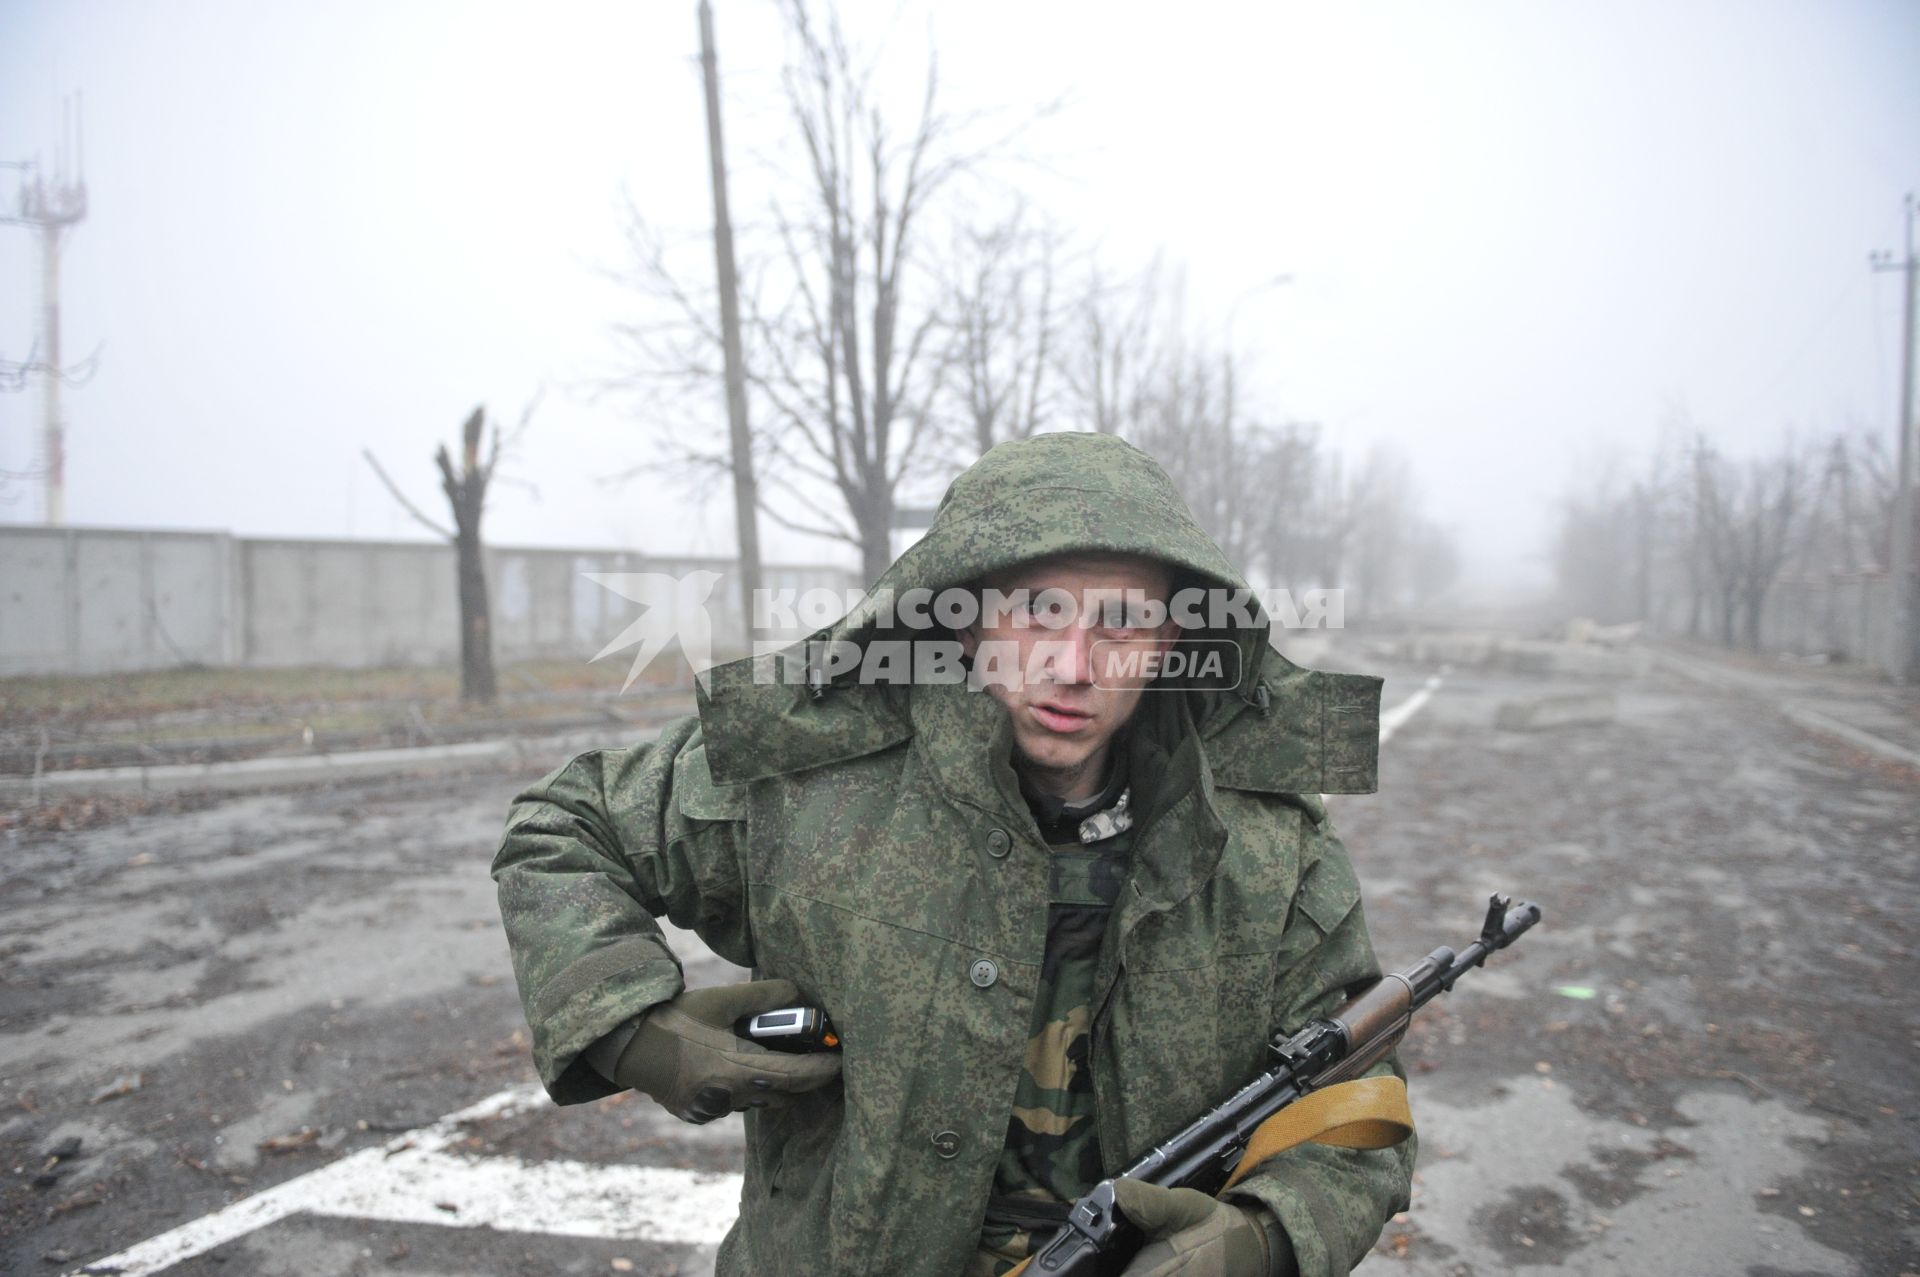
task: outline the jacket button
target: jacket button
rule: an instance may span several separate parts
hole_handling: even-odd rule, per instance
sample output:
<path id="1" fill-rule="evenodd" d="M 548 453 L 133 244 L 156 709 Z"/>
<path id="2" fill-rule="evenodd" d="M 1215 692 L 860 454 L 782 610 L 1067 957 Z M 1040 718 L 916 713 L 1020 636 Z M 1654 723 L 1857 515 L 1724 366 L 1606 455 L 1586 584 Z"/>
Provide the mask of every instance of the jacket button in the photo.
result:
<path id="1" fill-rule="evenodd" d="M 987 840 L 987 851 L 990 856 L 997 859 L 1006 857 L 1009 853 L 1011 848 L 1011 838 L 1005 830 L 996 828 L 991 831 Z"/>
<path id="2" fill-rule="evenodd" d="M 974 985 L 983 989 L 990 987 L 997 981 L 998 973 L 997 965 L 990 959 L 982 958 L 972 963 L 969 969 L 969 977 Z"/>
<path id="3" fill-rule="evenodd" d="M 957 1132 L 950 1130 L 936 1132 L 930 1139 L 936 1152 L 942 1159 L 951 1159 L 958 1156 L 960 1149 L 960 1140 Z"/>

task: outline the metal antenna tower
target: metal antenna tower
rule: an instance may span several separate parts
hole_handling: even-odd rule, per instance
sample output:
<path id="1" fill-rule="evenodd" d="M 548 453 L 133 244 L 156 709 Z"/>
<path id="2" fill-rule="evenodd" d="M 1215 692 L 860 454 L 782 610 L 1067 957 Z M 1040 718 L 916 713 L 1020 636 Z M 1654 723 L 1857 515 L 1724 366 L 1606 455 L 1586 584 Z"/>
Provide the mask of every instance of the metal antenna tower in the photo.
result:
<path id="1" fill-rule="evenodd" d="M 48 526 L 64 524 L 64 427 L 60 391 L 72 374 L 62 363 L 59 294 L 59 268 L 62 236 L 87 215 L 87 194 L 82 172 L 82 147 L 79 93 L 72 94 L 61 102 L 61 136 L 50 166 L 43 166 L 38 159 L 14 165 L 22 172 L 16 213 L 0 213 L 0 223 L 26 226 L 38 231 L 42 264 L 42 317 L 36 352 L 24 370 L 41 373 L 43 390 L 44 516 Z"/>

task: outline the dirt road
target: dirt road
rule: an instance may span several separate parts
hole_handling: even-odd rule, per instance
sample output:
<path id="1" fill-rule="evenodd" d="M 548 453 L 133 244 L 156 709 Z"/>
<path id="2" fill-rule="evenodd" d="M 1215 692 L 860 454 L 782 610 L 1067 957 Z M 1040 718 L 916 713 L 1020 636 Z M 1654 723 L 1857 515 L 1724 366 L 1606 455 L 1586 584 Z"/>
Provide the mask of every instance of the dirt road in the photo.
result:
<path id="1" fill-rule="evenodd" d="M 1361 871 L 1380 957 L 1390 966 L 1471 936 L 1490 890 L 1513 890 L 1543 902 L 1548 922 L 1427 1016 L 1405 1046 L 1423 1140 L 1414 1210 L 1389 1225 L 1365 1272 L 1427 1276 L 1514 1271 L 1859 1275 L 1920 1271 L 1920 974 L 1915 921 L 1920 779 L 1795 728 L 1760 703 L 1660 674 L 1611 684 L 1456 671 L 1385 747 L 1380 795 L 1336 800 L 1335 817 Z M 502 1100 L 503 1114 L 420 1132 L 441 1117 L 529 1081 L 524 1032 L 486 872 L 507 799 L 524 777 L 494 773 L 173 803 L 144 811 L 98 806 L 74 829 L 13 812 L 0 849 L 0 1270 L 62 1273 L 160 1236 L 210 1243 L 178 1263 L 130 1270 L 184 1273 L 695 1273 L 711 1260 L 711 1200 L 740 1164 L 736 1125 L 689 1129 L 636 1100 L 563 1110 Z M 1521 732 L 1494 727 L 1501 704 L 1570 690 L 1613 694 L 1612 722 Z M 629 1235 L 661 1193 L 709 1203 L 640 1239 Z M 1388 705 L 1405 698 L 1430 671 L 1389 668 Z M 683 937 L 695 982 L 732 977 Z"/>

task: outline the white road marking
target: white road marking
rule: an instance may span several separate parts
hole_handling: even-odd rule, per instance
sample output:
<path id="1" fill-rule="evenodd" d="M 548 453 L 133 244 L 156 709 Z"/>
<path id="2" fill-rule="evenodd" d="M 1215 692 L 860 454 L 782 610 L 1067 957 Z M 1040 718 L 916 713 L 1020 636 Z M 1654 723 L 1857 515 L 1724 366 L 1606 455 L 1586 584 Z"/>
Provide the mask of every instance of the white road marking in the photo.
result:
<path id="1" fill-rule="evenodd" d="M 309 1210 L 330 1216 L 595 1238 L 626 1238 L 685 1245 L 717 1244 L 739 1211 L 742 1177 L 738 1174 L 560 1161 L 529 1163 L 510 1157 L 475 1158 L 409 1151 L 388 1162 L 388 1176 L 359 1180 Z"/>
<path id="2" fill-rule="evenodd" d="M 1394 733 L 1417 713 L 1427 702 L 1442 683 L 1444 675 L 1433 675 L 1428 678 L 1422 688 L 1391 709 L 1380 714 L 1379 741 L 1383 746 Z"/>
<path id="3" fill-rule="evenodd" d="M 692 1245 L 716 1245 L 738 1214 L 740 1175 L 562 1161 L 530 1163 L 511 1157 L 474 1158 L 445 1151 L 465 1135 L 463 1125 L 551 1106 L 537 1083 L 508 1089 L 377 1148 L 368 1148 L 74 1271 L 69 1277 L 112 1271 L 124 1277 L 146 1277 L 285 1218 L 300 1214 L 543 1234 Z M 1437 674 L 1404 701 L 1381 714 L 1379 738 L 1382 745 L 1424 706 L 1443 681 Z"/>
<path id="4" fill-rule="evenodd" d="M 424 1127 L 291 1180 L 76 1270 L 72 1276 L 113 1271 L 125 1277 L 146 1277 L 287 1217 L 300 1214 L 694 1245 L 717 1243 L 737 1215 L 741 1181 L 738 1175 L 569 1162 L 527 1163 L 512 1157 L 471 1158 L 445 1151 L 466 1135 L 465 1124 L 551 1106 L 538 1084 L 527 1084 L 503 1091 Z"/>

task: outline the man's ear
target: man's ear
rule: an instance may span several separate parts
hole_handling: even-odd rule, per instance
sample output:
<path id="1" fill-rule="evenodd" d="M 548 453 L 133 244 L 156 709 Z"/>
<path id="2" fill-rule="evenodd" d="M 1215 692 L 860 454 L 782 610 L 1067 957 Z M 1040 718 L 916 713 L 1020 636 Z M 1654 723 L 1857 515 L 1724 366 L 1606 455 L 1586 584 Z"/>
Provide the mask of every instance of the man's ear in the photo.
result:
<path id="1" fill-rule="evenodd" d="M 957 628 L 953 631 L 962 648 L 963 654 L 969 661 L 973 658 L 979 645 L 980 639 L 976 625 Z"/>

